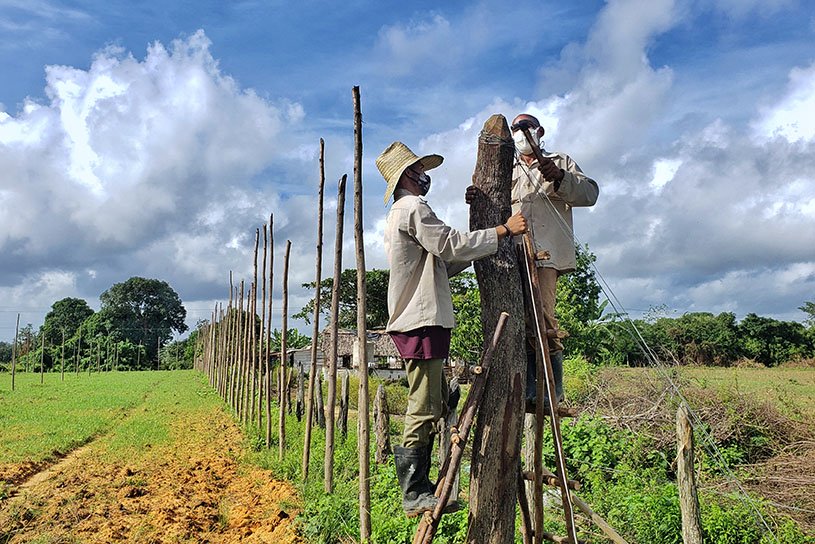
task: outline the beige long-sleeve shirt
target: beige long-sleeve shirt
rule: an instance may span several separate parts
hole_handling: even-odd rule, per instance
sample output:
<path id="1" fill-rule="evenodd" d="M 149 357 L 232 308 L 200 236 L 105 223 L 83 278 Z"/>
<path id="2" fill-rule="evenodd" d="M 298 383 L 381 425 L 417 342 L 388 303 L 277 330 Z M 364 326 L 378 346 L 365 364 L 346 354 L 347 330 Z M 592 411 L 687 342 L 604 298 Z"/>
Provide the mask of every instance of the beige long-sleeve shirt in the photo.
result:
<path id="1" fill-rule="evenodd" d="M 583 173 L 577 164 L 567 155 L 559 153 L 550 153 L 542 150 L 544 156 L 552 159 L 556 165 L 564 171 L 564 177 L 556 193 L 554 189 L 554 183 L 544 180 L 539 170 L 537 159 L 529 166 L 520 161 L 516 162 L 513 172 L 512 193 L 512 213 L 522 212 L 528 223 L 528 227 L 536 246 L 536 251 L 541 255 L 548 253 L 550 259 L 537 260 L 537 266 L 553 268 L 562 273 L 575 270 L 576 258 L 574 245 L 572 207 L 593 206 L 598 198 L 599 190 L 597 183 Z"/>
<path id="2" fill-rule="evenodd" d="M 395 201 L 388 215 L 385 231 L 384 242 L 390 265 L 388 296 L 389 321 L 386 330 L 404 332 L 427 326 L 439 326 L 452 329 L 455 324 L 447 264 L 458 263 L 467 263 L 495 253 L 498 248 L 498 237 L 496 229 L 492 228 L 471 232 L 461 232 L 447 225 L 438 218 L 424 199 L 413 195 L 405 195 Z"/>

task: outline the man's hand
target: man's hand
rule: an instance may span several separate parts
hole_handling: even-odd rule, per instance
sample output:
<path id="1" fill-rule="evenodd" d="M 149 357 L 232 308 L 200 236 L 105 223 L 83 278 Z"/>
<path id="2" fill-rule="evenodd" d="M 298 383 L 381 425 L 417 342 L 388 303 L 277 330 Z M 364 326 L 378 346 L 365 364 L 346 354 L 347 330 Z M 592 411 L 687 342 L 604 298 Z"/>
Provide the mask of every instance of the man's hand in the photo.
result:
<path id="1" fill-rule="evenodd" d="M 549 181 L 558 182 L 558 183 L 563 180 L 565 174 L 563 170 L 556 166 L 554 162 L 549 158 L 543 156 L 543 161 L 539 165 L 539 170 L 545 179 Z"/>
<path id="2" fill-rule="evenodd" d="M 475 200 L 480 193 L 481 195 L 481 190 L 472 185 L 468 186 L 465 192 L 465 200 L 466 204 L 471 205 Z"/>
<path id="3" fill-rule="evenodd" d="M 510 217 L 504 225 L 509 229 L 510 234 L 514 236 L 517 235 L 523 234 L 527 232 L 527 222 L 525 218 L 520 211 L 519 212 Z"/>

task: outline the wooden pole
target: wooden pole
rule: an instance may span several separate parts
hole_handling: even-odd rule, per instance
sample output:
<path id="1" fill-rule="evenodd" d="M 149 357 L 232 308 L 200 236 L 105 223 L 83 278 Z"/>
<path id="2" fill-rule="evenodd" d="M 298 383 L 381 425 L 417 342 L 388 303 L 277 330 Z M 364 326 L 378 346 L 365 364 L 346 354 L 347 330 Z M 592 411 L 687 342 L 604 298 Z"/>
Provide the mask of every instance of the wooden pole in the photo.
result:
<path id="1" fill-rule="evenodd" d="M 323 232 L 323 209 L 325 180 L 324 153 L 325 143 L 321 137 L 320 142 L 320 157 L 319 161 L 320 171 L 320 178 L 318 196 L 318 214 L 317 223 L 318 227 L 316 253 L 315 294 L 314 302 L 313 329 L 311 348 L 311 366 L 309 372 L 309 378 L 306 414 L 306 422 L 304 436 L 304 444 L 302 464 L 302 474 L 303 480 L 307 480 L 310 452 L 314 405 L 314 395 L 317 366 L 317 354 L 319 335 L 319 324 L 321 289 L 321 275 Z"/>
<path id="2" fill-rule="evenodd" d="M 40 369 L 40 383 L 43 384 L 44 382 L 44 357 L 45 349 L 44 351 L 45 341 L 45 336 L 44 332 L 41 332 L 41 346 Z"/>
<path id="3" fill-rule="evenodd" d="M 305 382 L 304 371 L 302 363 L 298 364 L 297 385 L 297 390 L 296 409 L 295 414 L 298 421 L 301 421 L 305 410 Z"/>
<path id="4" fill-rule="evenodd" d="M 314 413 L 314 417 L 316 418 L 317 424 L 320 428 L 325 429 L 325 418 L 322 388 L 322 372 L 318 372 L 316 378 L 314 401 L 315 408 Z"/>
<path id="5" fill-rule="evenodd" d="M 515 477 L 520 463 L 525 365 L 524 334 L 524 307 L 517 256 L 512 241 L 505 237 L 494 256 L 476 261 L 475 268 L 481 294 L 482 324 L 486 340 L 495 329 L 500 312 L 509 313 L 504 348 L 491 373 L 490 385 L 483 397 L 474 439 L 469 505 L 468 543 L 510 544 L 514 541 L 516 492 Z M 511 214 L 510 195 L 514 148 L 506 119 L 500 115 L 492 115 L 484 125 L 479 141 L 473 184 L 481 192 L 470 207 L 470 230 L 492 228 L 505 222 Z"/>
<path id="6" fill-rule="evenodd" d="M 341 392 L 339 404 L 339 418 L 338 425 L 340 434 L 344 440 L 347 436 L 347 425 L 349 405 L 350 395 L 350 389 L 349 385 L 350 375 L 350 371 L 344 371 L 341 380 Z"/>
<path id="7" fill-rule="evenodd" d="M 64 377 L 65 355 L 65 332 L 63 328 L 62 333 L 61 356 L 61 381 L 64 381 Z"/>
<path id="8" fill-rule="evenodd" d="M 694 461 L 694 446 L 693 431 L 690 421 L 689 407 L 683 401 L 678 408 L 676 419 L 677 439 L 677 472 L 678 486 L 682 519 L 682 534 L 684 544 L 702 544 L 701 518 L 695 478 Z"/>
<path id="9" fill-rule="evenodd" d="M 389 432 L 389 425 L 390 427 L 387 400 L 384 385 L 379 383 L 374 403 L 374 415 L 376 439 L 376 445 L 375 460 L 377 464 L 383 464 L 387 463 L 388 458 L 391 453 L 391 448 Z"/>
<path id="10" fill-rule="evenodd" d="M 267 291 L 266 268 L 268 249 L 268 233 L 271 229 L 271 216 L 268 228 L 264 223 L 263 229 L 264 245 L 262 263 L 262 303 L 261 307 L 262 321 L 262 326 L 261 328 L 263 337 L 261 345 L 261 351 L 263 355 L 264 376 L 265 422 L 265 445 L 268 449 L 271 444 L 271 434 L 272 430 L 271 421 L 271 377 L 269 336 L 269 332 L 271 328 L 271 302 L 272 294 L 271 290 L 272 276 L 271 264 L 269 270 L 269 295 L 268 312 L 269 320 L 266 319 L 267 313 L 267 306 L 266 295 Z"/>
<path id="11" fill-rule="evenodd" d="M 16 320 L 15 335 L 13 340 L 12 351 L 11 383 L 11 390 L 14 391 L 15 389 L 16 364 L 17 350 L 17 343 L 19 332 L 19 327 L 20 315 L 18 312 Z"/>
<path id="12" fill-rule="evenodd" d="M 359 86 L 354 86 L 352 90 L 354 113 L 354 216 L 357 282 L 357 332 L 359 356 L 358 434 L 359 478 L 360 538 L 363 543 L 369 541 L 371 534 L 370 499 L 370 437 L 368 371 L 367 364 L 367 333 L 366 274 L 363 231 L 362 148 L 362 121 Z"/>
<path id="13" fill-rule="evenodd" d="M 77 348 L 77 353 L 75 365 L 75 373 L 78 374 L 79 372 L 79 366 L 81 359 L 82 332 L 81 326 L 80 325 L 79 332 Z"/>
<path id="14" fill-rule="evenodd" d="M 258 255 L 260 231 L 256 227 L 253 263 L 253 272 L 251 324 L 251 414 L 257 417 L 257 424 L 259 429 L 261 426 L 261 417 L 260 402 L 262 395 L 260 391 L 260 370 L 258 366 L 259 361 L 257 327 L 256 329 L 257 306 L 258 276 Z M 250 418 L 253 422 L 255 418 Z"/>
<path id="15" fill-rule="evenodd" d="M 287 355 L 287 322 L 288 300 L 288 277 L 291 241 L 287 239 L 284 257 L 284 264 L 282 290 L 283 295 L 282 306 L 281 344 L 280 355 L 280 381 L 281 385 L 280 392 L 279 435 L 279 460 L 283 461 L 285 450 L 285 422 L 286 394 L 287 384 L 286 377 Z"/>
<path id="16" fill-rule="evenodd" d="M 335 242 L 334 273 L 332 287 L 332 292 L 330 326 L 330 347 L 326 358 L 328 366 L 328 382 L 326 416 L 326 438 L 324 468 L 324 485 L 326 493 L 333 493 L 333 476 L 336 391 L 338 340 L 339 292 L 342 268 L 345 192 L 347 175 L 343 175 L 338 184 L 337 209 L 337 216 Z"/>

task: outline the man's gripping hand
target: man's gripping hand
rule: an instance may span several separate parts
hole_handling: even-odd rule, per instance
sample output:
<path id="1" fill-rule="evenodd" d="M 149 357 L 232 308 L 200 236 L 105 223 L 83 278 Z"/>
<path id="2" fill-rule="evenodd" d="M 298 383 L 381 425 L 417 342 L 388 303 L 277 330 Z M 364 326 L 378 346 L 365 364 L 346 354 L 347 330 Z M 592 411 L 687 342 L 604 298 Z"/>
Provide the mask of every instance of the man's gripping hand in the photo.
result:
<path id="1" fill-rule="evenodd" d="M 466 204 L 471 205 L 482 191 L 474 186 L 470 184 L 467 188 L 465 192 L 465 200 Z"/>
<path id="2" fill-rule="evenodd" d="M 563 180 L 565 173 L 564 171 L 555 165 L 554 161 L 544 156 L 538 167 L 544 179 L 558 183 Z"/>
<path id="3" fill-rule="evenodd" d="M 527 231 L 527 221 L 520 211 L 510 217 L 505 224 L 512 236 L 514 236 L 526 233 Z"/>

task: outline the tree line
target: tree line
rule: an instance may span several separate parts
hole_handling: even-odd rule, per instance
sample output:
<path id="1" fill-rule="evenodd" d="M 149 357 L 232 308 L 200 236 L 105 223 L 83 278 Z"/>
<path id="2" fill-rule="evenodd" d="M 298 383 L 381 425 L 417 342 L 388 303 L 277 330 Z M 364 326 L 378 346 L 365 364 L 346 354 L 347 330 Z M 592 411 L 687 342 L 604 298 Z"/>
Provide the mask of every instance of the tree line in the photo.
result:
<path id="1" fill-rule="evenodd" d="M 581 355 L 596 365 L 644 366 L 649 364 L 649 348 L 663 361 L 669 363 L 727 366 L 741 360 L 751 360 L 767 366 L 775 366 L 787 362 L 815 357 L 815 302 L 805 302 L 799 308 L 806 316 L 804 323 L 780 320 L 751 313 L 739 321 L 733 313 L 693 312 L 670 318 L 665 307 L 651 308 L 644 318 L 632 320 L 623 315 L 609 311 L 609 301 L 600 298 L 603 292 L 592 266 L 596 258 L 587 247 L 577 246 L 577 267 L 575 272 L 559 277 L 556 309 L 560 325 L 570 336 L 564 340 L 566 355 Z M 457 325 L 451 337 L 451 358 L 476 362 L 483 348 L 480 293 L 474 273 L 464 272 L 450 279 Z M 384 329 L 388 319 L 387 302 L 388 270 L 374 269 L 366 272 L 368 294 L 366 311 L 368 327 L 372 329 Z M 340 282 L 339 327 L 351 329 L 356 327 L 356 270 L 348 269 L 342 272 Z M 321 280 L 321 312 L 328 318 L 328 304 L 333 278 Z M 313 298 L 294 316 L 309 321 L 314 309 Z M 314 290 L 315 282 L 302 284 L 304 288 Z"/>
<path id="2" fill-rule="evenodd" d="M 184 333 L 188 328 L 185 323 L 186 311 L 176 291 L 166 281 L 133 277 L 123 282 L 115 284 L 100 295 L 101 309 L 96 313 L 84 299 L 69 297 L 54 302 L 38 331 L 30 323 L 19 329 L 13 342 L 0 342 L 0 361 L 8 362 L 14 358 L 20 370 L 52 371 L 56 370 L 75 371 L 98 369 L 140 370 L 161 368 L 191 368 L 196 330 L 187 339 L 169 344 L 175 333 Z"/>

